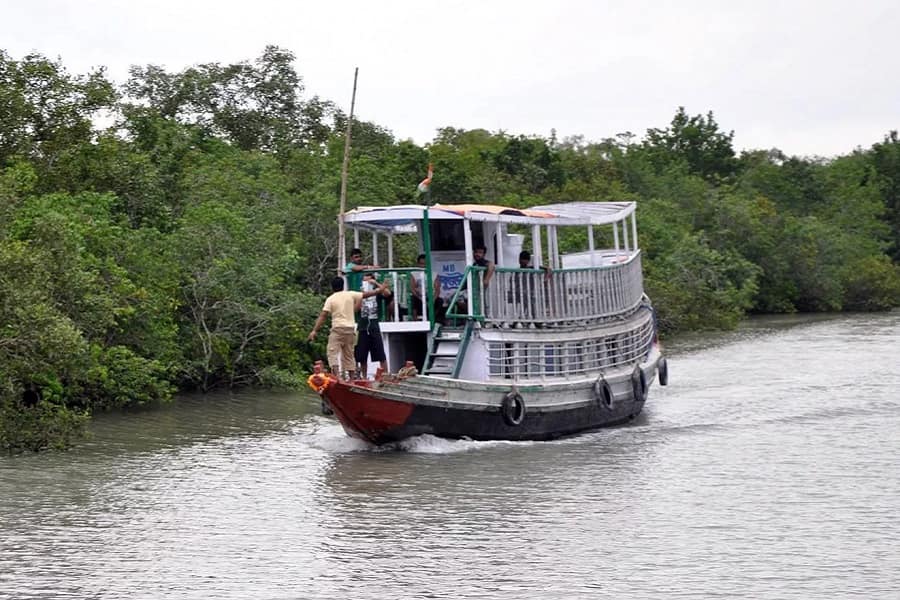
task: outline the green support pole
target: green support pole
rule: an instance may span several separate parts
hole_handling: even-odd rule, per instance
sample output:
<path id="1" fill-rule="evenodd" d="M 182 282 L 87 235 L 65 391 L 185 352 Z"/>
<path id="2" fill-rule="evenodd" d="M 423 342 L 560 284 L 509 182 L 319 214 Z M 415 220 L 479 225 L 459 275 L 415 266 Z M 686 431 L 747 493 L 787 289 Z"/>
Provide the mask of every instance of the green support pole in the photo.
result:
<path id="1" fill-rule="evenodd" d="M 424 280 L 425 290 L 425 297 L 427 304 L 425 308 L 428 312 L 430 324 L 430 328 L 433 332 L 435 323 L 433 286 L 432 271 L 429 212 L 430 200 L 430 189 L 425 195 L 426 202 L 423 212 L 423 237 L 424 251 L 426 258 L 425 276 Z"/>

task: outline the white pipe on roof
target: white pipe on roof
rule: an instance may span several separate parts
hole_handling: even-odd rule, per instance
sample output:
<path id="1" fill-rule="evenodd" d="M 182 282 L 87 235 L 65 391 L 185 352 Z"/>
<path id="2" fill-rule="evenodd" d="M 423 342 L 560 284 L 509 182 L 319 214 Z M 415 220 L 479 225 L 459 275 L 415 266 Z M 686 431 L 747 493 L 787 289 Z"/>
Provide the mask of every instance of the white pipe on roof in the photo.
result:
<path id="1" fill-rule="evenodd" d="M 636 221 L 636 215 L 633 211 L 631 215 L 631 220 L 633 236 L 633 246 L 636 251 L 638 248 Z"/>
<path id="2" fill-rule="evenodd" d="M 594 253 L 595 247 L 594 233 L 593 229 L 593 225 L 588 225 L 588 243 L 591 260 L 591 265 L 592 267 L 596 266 L 596 258 Z"/>
<path id="3" fill-rule="evenodd" d="M 393 234 L 389 233 L 387 236 L 388 268 L 393 268 Z"/>

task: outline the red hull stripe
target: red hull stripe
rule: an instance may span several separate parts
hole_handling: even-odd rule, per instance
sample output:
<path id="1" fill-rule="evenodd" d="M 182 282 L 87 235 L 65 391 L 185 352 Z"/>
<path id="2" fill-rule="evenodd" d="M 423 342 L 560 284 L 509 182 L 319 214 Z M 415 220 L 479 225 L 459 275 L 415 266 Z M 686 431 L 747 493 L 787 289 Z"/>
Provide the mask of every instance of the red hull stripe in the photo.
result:
<path id="1" fill-rule="evenodd" d="M 413 404 L 387 399 L 374 397 L 358 391 L 359 387 L 347 385 L 341 381 L 332 385 L 325 391 L 325 395 L 330 405 L 346 428 L 350 429 L 362 437 L 377 443 L 383 433 L 405 424 L 414 408 Z"/>

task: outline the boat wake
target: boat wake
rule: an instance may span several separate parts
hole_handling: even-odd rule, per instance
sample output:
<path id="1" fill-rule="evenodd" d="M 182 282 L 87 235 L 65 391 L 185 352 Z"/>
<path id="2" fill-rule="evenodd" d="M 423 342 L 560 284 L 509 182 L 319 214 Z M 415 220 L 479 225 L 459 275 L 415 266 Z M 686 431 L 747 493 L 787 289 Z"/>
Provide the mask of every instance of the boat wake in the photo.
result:
<path id="1" fill-rule="evenodd" d="M 387 446 L 393 446 L 395 450 L 403 451 L 416 454 L 454 454 L 475 451 L 502 446 L 521 446 L 532 445 L 537 442 L 529 441 L 506 441 L 502 440 L 484 441 L 479 441 L 464 439 L 448 439 L 426 434 L 406 439 Z"/>
<path id="2" fill-rule="evenodd" d="M 314 447 L 327 452 L 338 453 L 367 452 L 372 453 L 395 452 L 404 452 L 414 454 L 456 454 L 477 451 L 504 446 L 528 446 L 539 442 L 527 441 L 508 441 L 504 440 L 488 441 L 480 441 L 465 439 L 448 439 L 426 434 L 379 446 L 357 438 L 349 437 L 338 423 L 325 417 L 317 417 L 307 422 L 301 429 L 300 433 L 307 443 Z"/>

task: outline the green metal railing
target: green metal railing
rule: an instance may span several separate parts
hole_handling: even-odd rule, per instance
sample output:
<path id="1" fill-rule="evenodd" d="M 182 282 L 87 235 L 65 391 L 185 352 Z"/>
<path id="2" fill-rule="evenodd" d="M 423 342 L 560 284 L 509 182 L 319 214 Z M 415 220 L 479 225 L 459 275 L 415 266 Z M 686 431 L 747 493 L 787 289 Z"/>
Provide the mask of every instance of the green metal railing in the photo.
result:
<path id="1" fill-rule="evenodd" d="M 561 322 L 574 322 L 605 318 L 629 312 L 640 304 L 643 294 L 643 283 L 640 252 L 622 262 L 594 267 L 553 270 L 525 269 L 496 267 L 488 286 L 482 284 L 486 268 L 467 266 L 463 280 L 469 282 L 473 291 L 471 309 L 468 303 L 468 287 L 461 286 L 451 298 L 447 313 L 448 318 L 476 320 L 487 323 L 551 324 Z"/>
<path id="2" fill-rule="evenodd" d="M 487 268 L 470 265 L 466 267 L 463 277 L 463 282 L 450 299 L 446 314 L 449 319 L 471 319 L 484 322 L 485 318 L 484 305 L 484 289 L 483 278 Z M 473 289 L 471 311 L 468 301 L 469 288 Z"/>
<path id="3" fill-rule="evenodd" d="M 363 275 L 373 274 L 378 282 L 387 282 L 393 302 L 379 301 L 379 320 L 384 321 L 408 321 L 419 320 L 430 323 L 433 318 L 433 307 L 428 303 L 426 294 L 427 282 L 424 268 L 414 267 L 410 268 L 384 268 L 362 271 Z M 418 304 L 416 296 L 413 294 L 412 279 L 415 273 L 422 273 L 422 287 L 420 291 L 423 300 L 421 304 L 422 314 L 414 315 L 414 307 Z"/>

